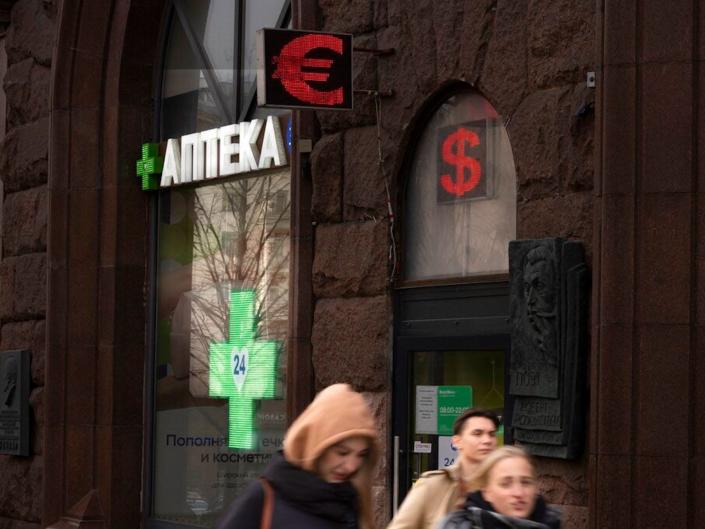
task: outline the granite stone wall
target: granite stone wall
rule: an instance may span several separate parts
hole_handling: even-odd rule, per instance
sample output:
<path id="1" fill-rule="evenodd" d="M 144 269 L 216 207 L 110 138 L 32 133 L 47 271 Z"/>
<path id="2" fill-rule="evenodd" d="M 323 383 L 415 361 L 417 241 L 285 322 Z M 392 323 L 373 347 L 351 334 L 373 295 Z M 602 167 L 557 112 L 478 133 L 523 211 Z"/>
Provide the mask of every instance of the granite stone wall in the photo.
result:
<path id="1" fill-rule="evenodd" d="M 47 198 L 49 119 L 49 89 L 58 0 L 19 0 L 13 6 L 5 43 L 8 61 L 8 69 L 3 84 L 7 99 L 6 137 L 0 148 L 0 175 L 4 184 L 3 222 L 2 226 L 3 248 L 0 260 L 0 350 L 27 349 L 31 352 L 31 457 L 0 456 L 0 529 L 32 529 L 38 527 L 42 516 L 43 436 L 43 403 L 47 269 Z"/>
<path id="2" fill-rule="evenodd" d="M 593 289 L 593 361 L 590 446 L 591 474 L 591 527 L 605 529 L 632 527 L 705 527 L 705 373 L 705 111 L 705 13 L 702 0 L 664 1 L 604 2 L 600 34 L 596 139 L 595 220 L 595 276 L 599 278 L 599 289 Z"/>
<path id="3" fill-rule="evenodd" d="M 316 387 L 340 381 L 351 382 L 367 396 L 386 441 L 391 410 L 390 383 L 393 314 L 389 278 L 389 222 L 385 182 L 389 183 L 393 207 L 402 203 L 398 193 L 404 176 L 399 172 L 420 108 L 448 81 L 462 80 L 478 88 L 506 119 L 517 170 L 517 234 L 519 238 L 559 236 L 581 239 L 592 256 L 593 90 L 585 86 L 586 71 L 595 70 L 595 3 L 591 0 L 413 0 L 319 0 L 319 29 L 352 32 L 358 47 L 396 49 L 393 55 L 381 57 L 357 53 L 354 64 L 356 88 L 394 90 L 394 96 L 382 100 L 381 123 L 377 122 L 373 98 L 365 95 L 355 96 L 355 112 L 317 112 L 321 133 L 310 159 L 313 183 L 312 217 L 316 227 L 312 278 L 315 303 L 312 339 Z M 47 197 L 49 122 L 49 83 L 59 0 L 17 0 L 6 38 L 8 71 L 3 85 L 7 96 L 7 135 L 0 149 L 0 174 L 4 183 L 3 252 L 0 258 L 0 349 L 28 348 L 32 357 L 32 457 L 0 457 L 0 529 L 36 529 L 41 519 L 44 359 L 47 274 Z M 566 529 L 581 529 L 587 526 L 586 462 L 539 461 L 542 491 L 565 511 Z M 373 486 L 380 528 L 389 515 L 388 467 L 380 466 Z M 381 134 L 383 170 L 378 163 L 378 125 Z"/>
<path id="4" fill-rule="evenodd" d="M 389 218 L 386 201 L 385 179 L 389 184 L 394 208 L 404 204 L 399 192 L 405 176 L 400 172 L 408 143 L 418 130 L 416 120 L 425 102 L 451 81 L 464 81 L 479 90 L 505 119 L 517 169 L 517 238 L 566 237 L 584 241 L 589 261 L 592 255 L 593 185 L 594 89 L 586 87 L 586 72 L 595 70 L 596 4 L 591 0 L 442 0 L 349 1 L 319 0 L 320 29 L 353 33 L 356 48 L 395 48 L 393 55 L 378 57 L 365 53 L 354 54 L 355 89 L 394 90 L 394 96 L 382 99 L 381 120 L 378 124 L 372 96 L 355 95 L 355 112 L 317 112 L 321 133 L 311 156 L 313 190 L 312 215 L 315 226 L 313 281 L 315 304 L 313 332 L 313 360 L 317 387 L 340 381 L 350 381 L 374 400 L 381 429 L 386 432 L 390 411 L 389 377 L 392 354 L 392 291 L 389 280 Z M 587 461 L 565 462 L 544 459 L 538 461 L 542 493 L 563 509 L 566 529 L 581 529 L 588 526 Z M 378 520 L 382 526 L 388 517 L 389 493 L 386 474 L 380 473 L 375 484 Z M 383 165 L 378 164 L 378 125 L 381 139 Z"/>

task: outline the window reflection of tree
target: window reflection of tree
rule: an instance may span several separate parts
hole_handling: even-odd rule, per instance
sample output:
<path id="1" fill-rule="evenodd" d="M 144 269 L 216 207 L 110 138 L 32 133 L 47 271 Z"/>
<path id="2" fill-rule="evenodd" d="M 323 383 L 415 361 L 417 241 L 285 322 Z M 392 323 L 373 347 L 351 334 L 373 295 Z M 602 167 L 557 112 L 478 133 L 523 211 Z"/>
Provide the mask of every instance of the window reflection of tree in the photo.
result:
<path id="1" fill-rule="evenodd" d="M 193 237 L 193 278 L 191 294 L 191 373 L 204 378 L 208 370 L 208 346 L 215 338 L 220 339 L 228 325 L 229 309 L 229 291 L 234 288 L 253 288 L 257 291 L 256 314 L 259 336 L 282 341 L 286 339 L 288 311 L 289 217 L 289 172 L 227 182 L 218 187 L 201 187 L 194 192 Z M 201 393 L 207 386 L 207 380 L 201 380 L 195 393 Z"/>

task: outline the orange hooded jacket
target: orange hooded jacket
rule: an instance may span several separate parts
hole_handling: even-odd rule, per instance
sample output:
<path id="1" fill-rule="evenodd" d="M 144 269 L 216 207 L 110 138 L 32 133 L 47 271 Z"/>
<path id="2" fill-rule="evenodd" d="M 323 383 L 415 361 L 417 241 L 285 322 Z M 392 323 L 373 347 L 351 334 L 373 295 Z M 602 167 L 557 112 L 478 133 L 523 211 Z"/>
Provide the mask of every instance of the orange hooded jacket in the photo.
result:
<path id="1" fill-rule="evenodd" d="M 370 442 L 369 457 L 351 481 L 357 491 L 360 503 L 359 517 L 363 529 L 374 529 L 371 492 L 372 476 L 379 454 L 377 439 L 377 430 L 371 413 L 362 395 L 356 392 L 347 384 L 334 384 L 321 391 L 304 411 L 292 424 L 286 434 L 284 441 L 284 457 L 290 463 L 306 470 L 316 472 L 317 460 L 322 456 L 326 449 L 345 439 L 356 436 L 367 437 Z"/>

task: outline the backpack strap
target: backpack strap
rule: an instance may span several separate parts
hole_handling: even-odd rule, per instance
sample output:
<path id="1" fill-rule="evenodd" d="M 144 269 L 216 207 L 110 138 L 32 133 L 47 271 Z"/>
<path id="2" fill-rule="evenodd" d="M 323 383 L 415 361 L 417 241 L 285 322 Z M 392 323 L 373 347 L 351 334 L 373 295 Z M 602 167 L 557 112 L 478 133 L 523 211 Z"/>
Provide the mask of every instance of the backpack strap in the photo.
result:
<path id="1" fill-rule="evenodd" d="M 274 492 L 269 482 L 264 478 L 260 478 L 264 492 L 264 499 L 261 517 L 260 529 L 270 529 L 273 510 Z"/>

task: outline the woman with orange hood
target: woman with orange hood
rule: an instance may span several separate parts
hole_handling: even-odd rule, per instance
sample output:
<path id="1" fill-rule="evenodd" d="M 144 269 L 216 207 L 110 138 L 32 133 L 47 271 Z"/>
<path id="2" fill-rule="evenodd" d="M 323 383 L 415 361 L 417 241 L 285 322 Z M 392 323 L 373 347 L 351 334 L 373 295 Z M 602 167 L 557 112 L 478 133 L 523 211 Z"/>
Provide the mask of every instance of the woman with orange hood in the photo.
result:
<path id="1" fill-rule="evenodd" d="M 283 454 L 277 454 L 265 470 L 261 480 L 252 482 L 218 522 L 215 529 L 374 529 L 371 506 L 371 477 L 378 453 L 377 444 L 377 433 L 372 416 L 362 396 L 345 384 L 336 384 L 322 390 L 290 427 L 285 436 Z"/>

